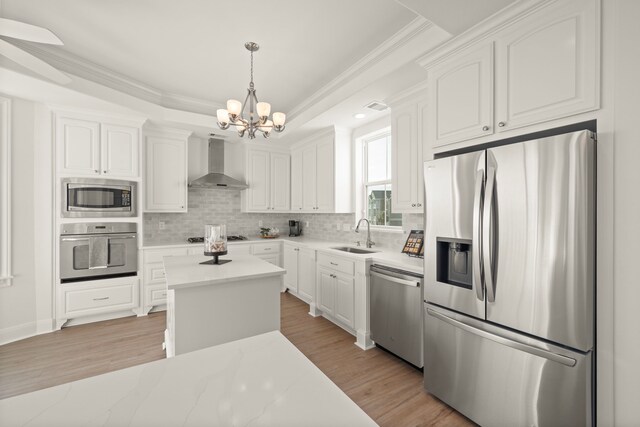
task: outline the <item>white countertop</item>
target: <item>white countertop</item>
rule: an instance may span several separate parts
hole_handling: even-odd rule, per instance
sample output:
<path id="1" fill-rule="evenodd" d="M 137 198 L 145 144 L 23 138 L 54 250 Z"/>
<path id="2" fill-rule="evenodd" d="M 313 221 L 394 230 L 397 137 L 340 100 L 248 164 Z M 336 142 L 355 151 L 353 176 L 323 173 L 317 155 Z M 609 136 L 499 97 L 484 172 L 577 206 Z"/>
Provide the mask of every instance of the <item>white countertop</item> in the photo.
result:
<path id="1" fill-rule="evenodd" d="M 125 369 L 6 399 L 0 401 L 0 424 L 8 426 L 124 426 L 244 426 L 249 425 L 272 426 L 376 426 L 375 422 L 317 368 L 278 331 L 268 333 Z"/>
<path id="2" fill-rule="evenodd" d="M 163 257 L 166 281 L 168 289 L 175 289 L 206 285 L 258 278 L 282 275 L 287 271 L 257 257 L 249 255 L 234 255 L 231 262 L 219 265 L 202 265 L 201 262 L 211 260 L 212 257 L 201 255 Z M 221 256 L 222 261 L 229 256 Z"/>

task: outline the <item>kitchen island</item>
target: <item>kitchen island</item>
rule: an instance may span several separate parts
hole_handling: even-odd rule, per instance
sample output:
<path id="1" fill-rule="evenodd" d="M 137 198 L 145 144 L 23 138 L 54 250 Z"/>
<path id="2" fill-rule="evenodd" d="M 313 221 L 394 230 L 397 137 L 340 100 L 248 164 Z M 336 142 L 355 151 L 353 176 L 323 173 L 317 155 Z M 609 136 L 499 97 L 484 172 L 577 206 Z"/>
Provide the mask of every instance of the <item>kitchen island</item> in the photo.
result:
<path id="1" fill-rule="evenodd" d="M 376 426 L 375 422 L 279 332 L 276 331 L 196 351 L 173 358 L 161 360 L 5 399 L 0 401 L 0 425 L 9 426 L 159 426 L 222 426 L 245 425 L 278 426 Z"/>
<path id="2" fill-rule="evenodd" d="M 166 257 L 163 259 L 167 285 L 167 329 L 165 333 L 165 343 L 168 357 L 280 329 L 280 292 L 283 288 L 283 276 L 286 271 L 257 257 L 249 255 L 239 255 L 231 257 L 232 262 L 219 265 L 203 265 L 199 263 L 211 259 L 202 255 Z"/>

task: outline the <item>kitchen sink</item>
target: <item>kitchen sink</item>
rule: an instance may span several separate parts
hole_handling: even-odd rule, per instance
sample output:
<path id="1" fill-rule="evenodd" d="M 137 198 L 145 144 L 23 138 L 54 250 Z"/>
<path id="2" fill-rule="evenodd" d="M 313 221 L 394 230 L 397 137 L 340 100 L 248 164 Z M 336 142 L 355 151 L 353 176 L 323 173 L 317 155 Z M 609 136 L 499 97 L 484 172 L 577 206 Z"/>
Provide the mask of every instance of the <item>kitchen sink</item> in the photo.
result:
<path id="1" fill-rule="evenodd" d="M 377 251 L 368 249 L 364 249 L 352 247 L 334 247 L 330 249 L 332 249 L 356 254 L 369 254 L 379 252 Z"/>

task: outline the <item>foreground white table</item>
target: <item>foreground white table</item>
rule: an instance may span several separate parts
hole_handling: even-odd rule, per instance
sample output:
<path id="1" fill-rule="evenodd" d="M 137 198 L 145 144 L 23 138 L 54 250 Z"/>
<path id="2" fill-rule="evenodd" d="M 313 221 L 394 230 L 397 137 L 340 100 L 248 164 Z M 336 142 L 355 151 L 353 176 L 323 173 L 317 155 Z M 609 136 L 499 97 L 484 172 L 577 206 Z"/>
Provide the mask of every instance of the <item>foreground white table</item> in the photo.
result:
<path id="1" fill-rule="evenodd" d="M 196 255 L 184 256 L 164 257 L 164 263 L 167 286 L 167 331 L 165 338 L 168 357 L 280 329 L 280 292 L 283 287 L 283 276 L 286 271 L 259 258 L 249 255 L 236 256 L 223 258 L 231 258 L 232 262 L 220 265 L 201 265 L 200 262 L 210 260 L 211 257 Z"/>
<path id="2" fill-rule="evenodd" d="M 279 332 L 275 331 L 257 336 L 122 370 L 6 399 L 0 401 L 0 425 L 11 426 L 137 426 L 370 426 L 377 425 L 352 401 Z"/>

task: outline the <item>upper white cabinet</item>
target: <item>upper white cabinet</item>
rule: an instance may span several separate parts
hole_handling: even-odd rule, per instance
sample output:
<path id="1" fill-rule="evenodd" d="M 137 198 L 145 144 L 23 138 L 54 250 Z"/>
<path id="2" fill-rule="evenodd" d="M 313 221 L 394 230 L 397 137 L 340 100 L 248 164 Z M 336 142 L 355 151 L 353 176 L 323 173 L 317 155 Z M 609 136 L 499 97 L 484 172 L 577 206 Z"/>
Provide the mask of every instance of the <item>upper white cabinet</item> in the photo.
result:
<path id="1" fill-rule="evenodd" d="M 421 84 L 396 100 L 387 100 L 391 110 L 392 177 L 392 208 L 394 213 L 423 213 L 424 193 L 424 184 L 422 173 L 424 144 L 427 125 L 427 87 Z"/>
<path id="2" fill-rule="evenodd" d="M 139 176 L 139 155 L 140 147 L 139 140 L 140 128 L 136 126 L 108 123 L 103 120 L 88 120 L 84 118 L 74 117 L 70 114 L 57 114 L 56 126 L 57 173 L 63 175 L 86 176 L 101 176 L 105 178 L 135 178 Z"/>
<path id="3" fill-rule="evenodd" d="M 145 212 L 187 212 L 187 165 L 188 139 L 190 132 L 166 129 L 145 129 Z"/>
<path id="4" fill-rule="evenodd" d="M 246 154 L 247 160 L 246 177 L 249 188 L 242 192 L 242 207 L 244 212 L 277 212 L 290 211 L 290 173 L 291 167 L 289 154 L 278 152 L 273 152 L 261 149 L 249 148 Z"/>
<path id="5" fill-rule="evenodd" d="M 596 0 L 564 0 L 542 5 L 532 4 L 533 9 L 524 11 L 505 26 L 496 25 L 499 29 L 478 43 L 470 41 L 470 46 L 422 64 L 429 70 L 429 140 L 431 146 L 438 147 L 570 116 L 599 108 L 598 56 L 599 52 L 599 19 Z"/>
<path id="6" fill-rule="evenodd" d="M 292 150 L 292 200 L 291 211 L 296 212 L 323 213 L 346 213 L 353 212 L 351 165 L 352 153 L 350 133 L 345 130 L 333 127 L 295 145 Z"/>

